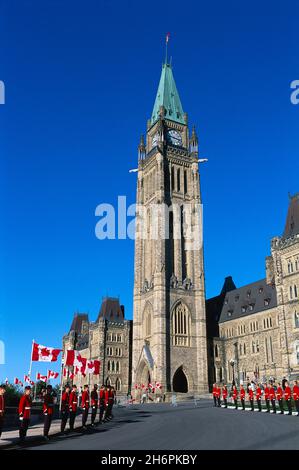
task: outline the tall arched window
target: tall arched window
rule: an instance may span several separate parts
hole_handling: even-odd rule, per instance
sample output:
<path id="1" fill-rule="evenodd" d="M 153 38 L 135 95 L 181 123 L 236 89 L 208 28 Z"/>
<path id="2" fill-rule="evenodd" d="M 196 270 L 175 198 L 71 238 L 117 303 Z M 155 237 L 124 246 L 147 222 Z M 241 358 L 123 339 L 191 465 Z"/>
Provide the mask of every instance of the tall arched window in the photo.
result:
<path id="1" fill-rule="evenodd" d="M 115 383 L 115 387 L 116 391 L 121 391 L 121 380 L 118 378 L 117 378 Z"/>
<path id="2" fill-rule="evenodd" d="M 175 346 L 183 346 L 187 347 L 190 346 L 190 339 L 191 319 L 189 311 L 186 305 L 181 302 L 176 305 L 173 311 L 172 316 L 172 344 Z"/>
<path id="3" fill-rule="evenodd" d="M 145 308 L 143 317 L 143 321 L 144 339 L 147 339 L 149 342 L 152 334 L 152 307 L 150 303 L 148 303 Z"/>
<path id="4" fill-rule="evenodd" d="M 180 192 L 180 169 L 177 169 L 177 191 Z"/>

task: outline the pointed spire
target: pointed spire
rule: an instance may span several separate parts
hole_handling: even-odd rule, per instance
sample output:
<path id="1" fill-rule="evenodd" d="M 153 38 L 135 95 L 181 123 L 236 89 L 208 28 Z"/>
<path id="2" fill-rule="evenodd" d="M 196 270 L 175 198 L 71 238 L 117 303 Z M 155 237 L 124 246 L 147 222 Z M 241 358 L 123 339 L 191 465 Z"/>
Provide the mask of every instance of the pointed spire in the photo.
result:
<path id="1" fill-rule="evenodd" d="M 144 139 L 144 135 L 141 135 L 140 141 L 138 147 L 138 160 L 143 159 L 145 158 L 146 150 Z"/>
<path id="2" fill-rule="evenodd" d="M 283 236 L 283 238 L 288 238 L 293 236 L 299 234 L 299 193 L 298 193 L 294 195 L 289 194 L 289 205 L 287 217 L 284 231 Z"/>
<path id="3" fill-rule="evenodd" d="M 161 112 L 161 107 L 165 108 L 164 109 L 164 115 L 167 119 L 183 124 L 185 124 L 184 114 L 182 106 L 173 76 L 171 64 L 165 63 L 162 66 L 162 70 L 159 84 L 151 119 L 151 123 L 153 124 L 160 118 Z"/>
<path id="4" fill-rule="evenodd" d="M 192 131 L 192 132 L 189 143 L 190 143 L 190 152 L 193 153 L 198 152 L 198 139 L 196 131 L 195 126 L 193 126 Z"/>

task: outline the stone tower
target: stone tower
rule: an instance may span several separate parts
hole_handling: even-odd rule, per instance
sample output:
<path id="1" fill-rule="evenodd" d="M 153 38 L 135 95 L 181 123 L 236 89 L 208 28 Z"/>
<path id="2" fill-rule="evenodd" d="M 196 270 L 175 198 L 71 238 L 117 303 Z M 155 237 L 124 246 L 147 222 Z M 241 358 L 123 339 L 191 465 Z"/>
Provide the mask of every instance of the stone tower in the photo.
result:
<path id="1" fill-rule="evenodd" d="M 203 252 L 201 240 L 202 227 L 200 183 L 198 167 L 198 140 L 194 127 L 191 136 L 189 136 L 187 116 L 183 110 L 174 79 L 171 64 L 165 63 L 162 67 L 162 72 L 151 118 L 147 125 L 146 140 L 142 136 L 138 149 L 138 168 L 135 255 L 134 288 L 133 368 L 133 385 L 160 382 L 164 391 L 203 393 L 208 390 L 207 351 Z"/>

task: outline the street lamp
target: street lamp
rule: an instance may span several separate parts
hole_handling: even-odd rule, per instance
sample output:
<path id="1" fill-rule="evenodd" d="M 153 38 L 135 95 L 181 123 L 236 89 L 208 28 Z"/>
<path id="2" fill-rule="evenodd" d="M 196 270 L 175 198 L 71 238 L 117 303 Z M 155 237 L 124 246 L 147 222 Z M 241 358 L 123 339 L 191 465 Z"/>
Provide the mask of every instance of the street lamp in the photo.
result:
<path id="1" fill-rule="evenodd" d="M 235 385 L 235 379 L 234 370 L 235 360 L 233 359 L 230 360 L 230 364 L 232 367 L 232 377 L 233 375 L 232 385 Z"/>

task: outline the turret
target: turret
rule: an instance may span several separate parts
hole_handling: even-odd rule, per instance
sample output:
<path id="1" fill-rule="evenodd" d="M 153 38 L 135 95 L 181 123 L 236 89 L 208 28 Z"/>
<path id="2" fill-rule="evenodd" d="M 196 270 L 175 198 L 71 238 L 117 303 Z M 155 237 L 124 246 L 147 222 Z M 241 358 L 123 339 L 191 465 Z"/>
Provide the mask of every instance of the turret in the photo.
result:
<path id="1" fill-rule="evenodd" d="M 140 142 L 138 148 L 138 160 L 143 160 L 145 158 L 146 154 L 146 150 L 144 141 L 144 137 L 145 136 L 141 135 Z"/>

